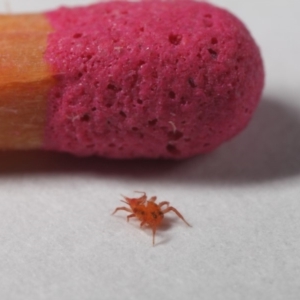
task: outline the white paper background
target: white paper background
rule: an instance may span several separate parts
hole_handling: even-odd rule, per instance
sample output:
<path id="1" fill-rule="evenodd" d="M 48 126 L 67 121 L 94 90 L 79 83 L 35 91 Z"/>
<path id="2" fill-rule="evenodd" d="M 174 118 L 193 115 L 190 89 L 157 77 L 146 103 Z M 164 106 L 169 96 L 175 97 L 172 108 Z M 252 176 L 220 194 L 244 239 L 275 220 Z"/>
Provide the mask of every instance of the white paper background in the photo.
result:
<path id="1" fill-rule="evenodd" d="M 216 0 L 212 2 L 229 9 L 243 19 L 261 47 L 265 62 L 267 78 L 264 96 L 251 124 L 243 133 L 211 154 L 180 162 L 124 161 L 109 161 L 95 158 L 79 159 L 68 155 L 38 152 L 0 152 L 0 299 L 57 299 L 111 299 L 156 299 L 199 299 L 204 300 L 233 299 L 300 299 L 300 57 L 300 4 L 299 0 L 275 1 Z M 159 200 L 170 200 L 194 227 L 189 228 L 183 223 L 170 215 L 157 235 L 157 245 L 152 247 L 150 230 L 139 230 L 137 222 L 126 223 L 125 214 L 109 215 L 119 203 L 119 194 L 132 195 L 134 190 L 146 191 L 150 195 L 157 195 Z M 53 9 L 61 5 L 87 4 L 89 1 L 61 0 L 1 0 L 0 5 L 1 12 L 31 12 Z"/>

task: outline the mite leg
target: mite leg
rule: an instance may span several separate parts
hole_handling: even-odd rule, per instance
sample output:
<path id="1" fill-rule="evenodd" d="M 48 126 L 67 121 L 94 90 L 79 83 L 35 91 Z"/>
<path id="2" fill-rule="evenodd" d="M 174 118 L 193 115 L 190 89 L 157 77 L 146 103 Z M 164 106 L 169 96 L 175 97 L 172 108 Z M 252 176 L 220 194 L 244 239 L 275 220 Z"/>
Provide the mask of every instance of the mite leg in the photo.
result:
<path id="1" fill-rule="evenodd" d="M 178 210 L 171 206 L 169 207 L 168 207 L 164 210 L 162 211 L 164 214 L 169 212 L 171 211 L 175 212 L 176 215 L 180 218 L 190 227 L 192 226 L 184 219 L 184 218 L 179 212 Z"/>
<path id="2" fill-rule="evenodd" d="M 147 197 L 145 192 L 135 191 L 137 193 L 142 193 L 143 195 L 139 198 L 138 198 L 143 204 L 147 199 Z"/>
<path id="3" fill-rule="evenodd" d="M 155 244 L 155 239 L 156 227 L 152 227 L 153 235 L 153 247 Z"/>
<path id="4" fill-rule="evenodd" d="M 140 227 L 142 227 L 146 222 L 147 221 L 143 221 L 140 223 Z"/>
<path id="5" fill-rule="evenodd" d="M 157 198 L 158 197 L 154 196 L 152 197 L 147 201 L 150 202 L 155 202 Z"/>
<path id="6" fill-rule="evenodd" d="M 141 191 L 135 191 L 133 192 L 143 194 L 143 196 L 146 196 L 146 193 Z"/>
<path id="7" fill-rule="evenodd" d="M 138 198 L 141 202 L 141 204 L 145 203 L 147 199 L 146 195 L 144 196 L 140 196 L 142 197 Z"/>
<path id="8" fill-rule="evenodd" d="M 134 215 L 136 214 L 131 214 L 127 216 L 127 222 L 129 222 L 129 219 L 136 216 Z"/>
<path id="9" fill-rule="evenodd" d="M 160 202 L 159 205 L 160 208 L 165 205 L 167 205 L 167 206 L 166 210 L 169 206 L 169 202 L 167 201 L 162 201 L 164 202 Z"/>
<path id="10" fill-rule="evenodd" d="M 130 203 L 128 202 L 132 199 L 130 198 L 129 198 L 121 194 L 121 196 L 127 201 L 121 200 L 121 202 L 128 204 Z"/>
<path id="11" fill-rule="evenodd" d="M 116 213 L 117 211 L 122 210 L 132 213 L 132 210 L 127 207 L 117 207 L 113 213 L 112 214 L 112 215 Z"/>

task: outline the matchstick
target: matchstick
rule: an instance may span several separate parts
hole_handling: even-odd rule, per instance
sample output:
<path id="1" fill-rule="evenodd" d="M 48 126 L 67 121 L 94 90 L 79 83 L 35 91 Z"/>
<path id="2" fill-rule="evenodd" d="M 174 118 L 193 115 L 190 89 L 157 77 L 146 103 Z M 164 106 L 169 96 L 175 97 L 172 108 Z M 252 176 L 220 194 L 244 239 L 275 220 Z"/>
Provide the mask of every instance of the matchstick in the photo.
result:
<path id="1" fill-rule="evenodd" d="M 264 77 L 263 65 L 259 50 L 251 35 L 241 21 L 227 11 L 207 3 L 188 1 L 111 2 L 73 8 L 63 8 L 40 14 L 16 15 L 0 15 L 0 149 L 7 150 L 37 149 L 67 152 L 80 156 L 97 155 L 112 158 L 163 158 L 180 159 L 211 151 L 243 130 L 249 122 L 257 106 L 263 89 Z"/>

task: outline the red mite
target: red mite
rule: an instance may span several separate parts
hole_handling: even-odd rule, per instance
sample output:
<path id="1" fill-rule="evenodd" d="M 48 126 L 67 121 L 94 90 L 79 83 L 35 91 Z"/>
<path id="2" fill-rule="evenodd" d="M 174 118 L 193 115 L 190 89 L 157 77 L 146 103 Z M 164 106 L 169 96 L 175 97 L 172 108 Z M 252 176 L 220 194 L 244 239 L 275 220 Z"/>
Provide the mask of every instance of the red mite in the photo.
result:
<path id="1" fill-rule="evenodd" d="M 171 206 L 169 206 L 169 202 L 165 201 L 161 202 L 157 205 L 155 202 L 157 198 L 156 196 L 152 196 L 149 200 L 144 192 L 141 197 L 137 198 L 130 198 L 123 196 L 126 201 L 122 200 L 120 201 L 126 203 L 130 207 L 117 207 L 113 213 L 114 215 L 117 211 L 122 210 L 126 211 L 130 213 L 127 217 L 128 222 L 130 218 L 135 217 L 141 221 L 140 226 L 141 227 L 147 223 L 152 229 L 153 235 L 153 246 L 155 243 L 155 235 L 157 227 L 161 224 L 165 214 L 171 211 L 175 212 L 176 215 L 184 221 L 187 225 L 191 227 L 191 226 L 184 218 L 179 212 L 178 210 Z"/>

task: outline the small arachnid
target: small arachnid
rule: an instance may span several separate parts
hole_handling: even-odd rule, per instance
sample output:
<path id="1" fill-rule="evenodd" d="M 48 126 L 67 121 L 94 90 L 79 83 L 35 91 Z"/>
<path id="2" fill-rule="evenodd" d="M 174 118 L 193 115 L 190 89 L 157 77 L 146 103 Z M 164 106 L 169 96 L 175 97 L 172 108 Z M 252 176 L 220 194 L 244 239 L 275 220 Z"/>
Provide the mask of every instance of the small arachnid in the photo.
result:
<path id="1" fill-rule="evenodd" d="M 161 224 L 165 214 L 172 211 L 180 218 L 189 226 L 191 226 L 178 211 L 178 210 L 168 204 L 170 203 L 166 201 L 161 202 L 157 204 L 155 202 L 157 198 L 154 196 L 148 199 L 144 191 L 142 196 L 138 198 L 130 198 L 123 196 L 125 200 L 120 200 L 130 206 L 128 207 L 117 207 L 113 213 L 114 215 L 117 211 L 122 210 L 126 211 L 130 213 L 127 217 L 128 222 L 130 218 L 135 217 L 141 221 L 140 226 L 141 227 L 147 223 L 152 229 L 153 235 L 153 246 L 155 243 L 155 235 L 157 227 Z"/>

